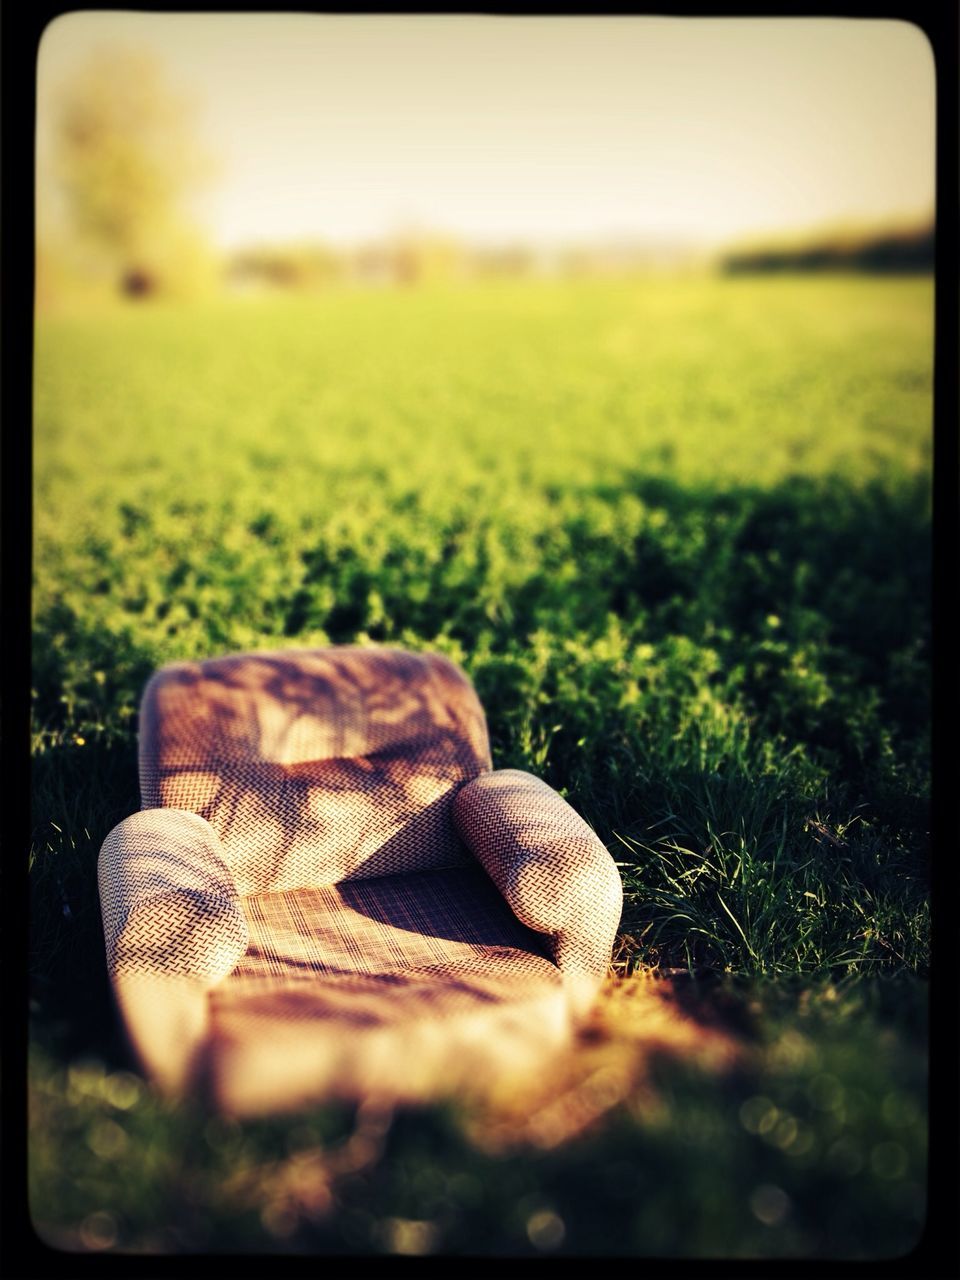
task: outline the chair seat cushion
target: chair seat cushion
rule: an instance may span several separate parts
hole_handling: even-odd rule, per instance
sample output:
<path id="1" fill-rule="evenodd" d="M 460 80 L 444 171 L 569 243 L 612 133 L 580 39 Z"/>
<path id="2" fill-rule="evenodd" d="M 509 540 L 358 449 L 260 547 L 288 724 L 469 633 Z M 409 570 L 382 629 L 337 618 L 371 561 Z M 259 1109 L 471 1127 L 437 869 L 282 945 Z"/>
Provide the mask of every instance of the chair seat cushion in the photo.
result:
<path id="1" fill-rule="evenodd" d="M 241 1113 L 295 1107 L 320 1096 L 377 1093 L 414 1100 L 437 1090 L 468 1090 L 489 1076 L 529 1071 L 570 1034 L 563 975 L 546 953 L 545 940 L 518 922 L 481 867 L 452 868 L 243 898 L 250 935 L 248 951 L 230 975 L 210 992 L 209 1081 L 218 1105 Z"/>
<path id="2" fill-rule="evenodd" d="M 246 952 L 227 980 L 230 985 L 266 977 L 293 982 L 323 974 L 371 974 L 439 968 L 492 959 L 510 968 L 536 972 L 554 968 L 543 938 L 520 923 L 481 867 L 475 865 L 252 896 L 240 900 L 251 938 Z"/>
<path id="3" fill-rule="evenodd" d="M 333 1096 L 351 1100 L 375 1096 L 394 1102 L 422 1102 L 442 1097 L 485 1096 L 529 1079 L 571 1041 L 568 995 L 561 972 L 553 966 L 541 973 L 521 973 L 480 960 L 471 967 L 446 966 L 441 975 L 425 970 L 379 974 L 332 974 L 321 981 L 292 983 L 267 978 L 223 986 L 210 994 L 206 1082 L 212 1104 L 227 1112 L 252 1115 L 298 1108 Z"/>

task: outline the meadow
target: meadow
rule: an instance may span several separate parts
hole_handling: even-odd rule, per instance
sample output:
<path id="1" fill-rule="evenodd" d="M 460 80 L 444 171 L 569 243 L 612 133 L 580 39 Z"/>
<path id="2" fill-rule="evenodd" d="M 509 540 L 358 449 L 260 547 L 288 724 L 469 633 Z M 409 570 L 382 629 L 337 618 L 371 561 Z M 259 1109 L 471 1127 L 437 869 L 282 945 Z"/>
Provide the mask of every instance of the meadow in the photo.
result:
<path id="1" fill-rule="evenodd" d="M 36 330 L 31 969 L 31 1215 L 44 1240 L 72 1249 L 885 1257 L 912 1247 L 924 1213 L 929 723 L 932 280 L 851 276 L 690 276 L 524 281 L 131 305 L 39 317 Z M 96 890 L 96 857 L 107 830 L 137 807 L 136 712 L 143 683 L 160 663 L 242 649 L 371 641 L 444 651 L 471 674 L 487 713 L 495 764 L 540 774 L 587 818 L 620 866 L 626 898 L 602 1028 L 584 1049 L 597 1116 L 564 1140 L 493 1140 L 498 1124 L 454 1105 L 385 1118 L 328 1106 L 294 1120 L 222 1124 L 152 1097 L 126 1060 L 110 1008 Z M 668 1002 L 678 1026 L 723 1026 L 740 1048 L 710 1064 L 709 1036 L 668 1035 L 644 1054 L 641 1016 L 619 1013 L 635 987 L 642 1010 Z M 619 1035 L 633 1067 L 613 1065 Z M 349 1155 L 362 1138 L 367 1164 Z"/>

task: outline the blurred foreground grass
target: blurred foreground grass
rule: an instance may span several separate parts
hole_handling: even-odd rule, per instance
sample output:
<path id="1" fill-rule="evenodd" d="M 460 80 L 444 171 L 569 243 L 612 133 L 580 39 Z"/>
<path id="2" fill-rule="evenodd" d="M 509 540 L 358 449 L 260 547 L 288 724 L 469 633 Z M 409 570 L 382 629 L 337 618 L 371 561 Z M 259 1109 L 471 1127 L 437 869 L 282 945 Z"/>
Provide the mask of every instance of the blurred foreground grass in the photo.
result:
<path id="1" fill-rule="evenodd" d="M 34 1017 L 31 1156 L 34 1217 L 46 1238 L 71 1248 L 569 1251 L 591 1253 L 878 1256 L 910 1247 L 923 1204 L 923 976 L 927 967 L 932 282 L 839 276 L 541 282 L 120 309 L 40 319 L 36 358 L 31 970 Z M 110 827 L 137 807 L 135 713 L 143 683 L 160 663 L 239 649 L 376 641 L 443 651 L 466 667 L 487 710 L 495 763 L 543 775 L 586 816 L 620 865 L 627 898 L 615 969 L 686 967 L 759 981 L 755 995 L 729 997 L 727 1011 L 756 999 L 757 1043 L 737 1067 L 698 1075 L 699 1038 L 665 1056 L 655 1095 L 632 1083 L 595 1134 L 532 1153 L 492 1154 L 458 1108 L 366 1121 L 377 1158 L 367 1172 L 349 1171 L 353 1116 L 344 1110 L 238 1128 L 156 1103 L 129 1073 L 112 1026 L 95 884 L 97 850 Z M 709 986 L 695 1022 L 721 997 Z"/>
<path id="2" fill-rule="evenodd" d="M 30 1212 L 44 1241 L 70 1251 L 533 1255 L 888 1258 L 910 1251 L 922 1229 L 926 1198 L 925 989 L 914 979 L 861 980 L 851 984 L 709 982 L 638 977 L 612 988 L 565 1081 L 544 1081 L 527 1096 L 481 1107 L 464 1102 L 394 1113 L 372 1101 L 359 1108 L 330 1104 L 287 1118 L 240 1122 L 158 1102 L 136 1076 L 89 1056 L 65 1066 L 40 1047 L 32 1055 Z"/>

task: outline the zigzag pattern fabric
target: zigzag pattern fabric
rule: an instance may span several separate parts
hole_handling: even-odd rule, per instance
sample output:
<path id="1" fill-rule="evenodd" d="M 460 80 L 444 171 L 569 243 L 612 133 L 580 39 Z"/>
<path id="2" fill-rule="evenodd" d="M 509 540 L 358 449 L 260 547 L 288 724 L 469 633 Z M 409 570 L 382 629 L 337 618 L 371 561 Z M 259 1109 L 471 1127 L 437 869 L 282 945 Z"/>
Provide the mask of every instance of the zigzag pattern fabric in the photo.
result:
<path id="1" fill-rule="evenodd" d="M 467 1063 L 484 1073 L 530 1063 L 569 1036 L 572 1002 L 567 981 L 605 973 L 621 907 L 620 880 L 609 854 L 583 821 L 548 785 L 517 771 L 492 772 L 485 717 L 469 680 L 446 658 L 386 648 L 345 647 L 229 656 L 164 668 L 148 683 L 140 711 L 140 771 L 143 808 L 112 831 L 101 849 L 99 877 L 108 965 L 127 1028 L 149 1074 L 176 1090 L 204 1078 L 216 1103 L 238 1111 L 269 1111 L 332 1093 L 354 1096 L 367 1089 L 410 1096 L 461 1080 Z"/>
<path id="2" fill-rule="evenodd" d="M 220 838 L 240 895 L 264 893 L 470 862 L 453 829 L 448 813 L 456 786 L 491 765 L 484 713 L 467 678 L 443 656 L 348 646 L 317 651 L 289 650 L 170 665 L 157 673 L 145 689 L 140 718 L 140 777 L 142 808 L 168 807 L 189 810 L 205 818 Z"/>
<path id="3" fill-rule="evenodd" d="M 109 971 L 191 975 L 211 986 L 231 972 L 248 948 L 248 927 L 229 868 L 224 860 L 218 837 L 206 821 L 196 814 L 169 809 L 157 809 L 132 815 L 112 830 L 102 845 L 98 866 L 98 882 Z"/>
<path id="4" fill-rule="evenodd" d="M 602 976 L 608 967 L 622 908 L 622 885 L 616 866 L 602 843 L 580 815 L 545 782 L 523 771 L 510 769 L 488 772 L 465 784 L 457 793 L 452 811 L 455 826 L 506 899 L 517 918 L 537 933 L 547 936 L 556 965 L 566 972 Z"/>
<path id="5" fill-rule="evenodd" d="M 336 885 L 249 897 L 242 900 L 250 937 L 249 946 L 230 977 L 231 983 L 263 978 L 297 978 L 309 973 L 320 975 L 407 973 L 427 971 L 438 974 L 451 967 L 481 966 L 490 961 L 527 973 L 544 973 L 553 963 L 542 938 L 520 923 L 482 868 L 476 865 L 346 882 Z"/>

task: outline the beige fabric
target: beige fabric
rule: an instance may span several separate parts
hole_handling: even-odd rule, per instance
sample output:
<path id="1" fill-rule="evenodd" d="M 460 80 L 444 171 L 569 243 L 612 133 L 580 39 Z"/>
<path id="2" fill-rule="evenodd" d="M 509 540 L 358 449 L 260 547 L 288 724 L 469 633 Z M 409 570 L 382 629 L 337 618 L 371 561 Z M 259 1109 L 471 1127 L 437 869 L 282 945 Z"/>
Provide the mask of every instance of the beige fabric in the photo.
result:
<path id="1" fill-rule="evenodd" d="M 601 978 L 607 971 L 622 908 L 622 884 L 614 861 L 590 827 L 546 782 L 519 770 L 498 770 L 481 775 L 458 790 L 452 815 L 458 831 L 488 872 L 518 918 L 530 928 L 549 937 L 552 953 L 560 969 Z"/>
<path id="2" fill-rule="evenodd" d="M 470 682 L 443 656 L 349 646 L 318 651 L 289 650 L 170 665 L 153 677 L 144 694 L 140 725 L 140 777 L 143 808 L 168 807 L 190 810 L 205 818 L 219 835 L 240 894 L 261 893 L 470 862 L 448 819 L 454 788 L 491 765 L 485 719 Z"/>
<path id="3" fill-rule="evenodd" d="M 436 1096 L 482 1095 L 493 1086 L 528 1079 L 571 1041 L 572 1025 L 568 993 L 561 972 L 545 961 L 543 974 L 519 973 L 494 962 L 461 968 L 446 965 L 440 974 L 425 970 L 379 974 L 334 974 L 313 982 L 226 982 L 211 993 L 207 1083 L 213 1103 L 238 1115 L 288 1109 L 328 1096 L 355 1098 L 373 1094 L 399 1101 L 419 1101 Z"/>
<path id="4" fill-rule="evenodd" d="M 243 899 L 251 944 L 235 970 L 210 993 L 209 1085 L 217 1105 L 240 1114 L 293 1107 L 323 1096 L 376 1093 L 410 1101 L 434 1093 L 481 1091 L 493 1076 L 526 1075 L 569 1040 L 570 994 L 542 939 L 519 922 L 479 865 L 363 880 Z"/>
<path id="5" fill-rule="evenodd" d="M 167 808 L 133 814 L 112 830 L 102 845 L 98 866 L 98 882 L 108 962 L 111 972 L 129 971 L 192 975 L 209 986 L 229 973 L 245 953 L 250 936 L 231 873 L 223 857 L 219 839 L 203 817 Z"/>
<path id="6" fill-rule="evenodd" d="M 112 975 L 115 997 L 130 1044 L 145 1073 L 164 1092 L 179 1093 L 194 1089 L 205 1074 L 209 1052 L 210 1010 L 209 987 L 190 975 L 124 967 L 115 970 Z"/>
<path id="7" fill-rule="evenodd" d="M 495 960 L 512 971 L 542 972 L 554 968 L 542 938 L 519 922 L 480 866 L 472 866 L 345 882 L 338 885 L 249 897 L 241 901 L 251 938 L 246 953 L 229 977 L 231 982 L 256 978 L 300 978 L 321 974 L 376 974 L 433 970 Z"/>
<path id="8" fill-rule="evenodd" d="M 484 714 L 466 677 L 444 658 L 395 650 L 348 648 L 241 655 L 165 668 L 149 682 L 141 709 L 140 766 L 144 809 L 117 826 L 102 846 L 99 875 L 108 965 L 129 1035 L 148 1073 L 169 1089 L 207 1089 L 215 1104 L 244 1113 L 290 1107 L 333 1093 L 355 1096 L 371 1091 L 407 1098 L 481 1086 L 495 1075 L 529 1071 L 569 1038 L 579 976 L 605 971 L 620 910 L 619 876 L 591 829 L 545 784 L 512 770 L 492 774 Z"/>

